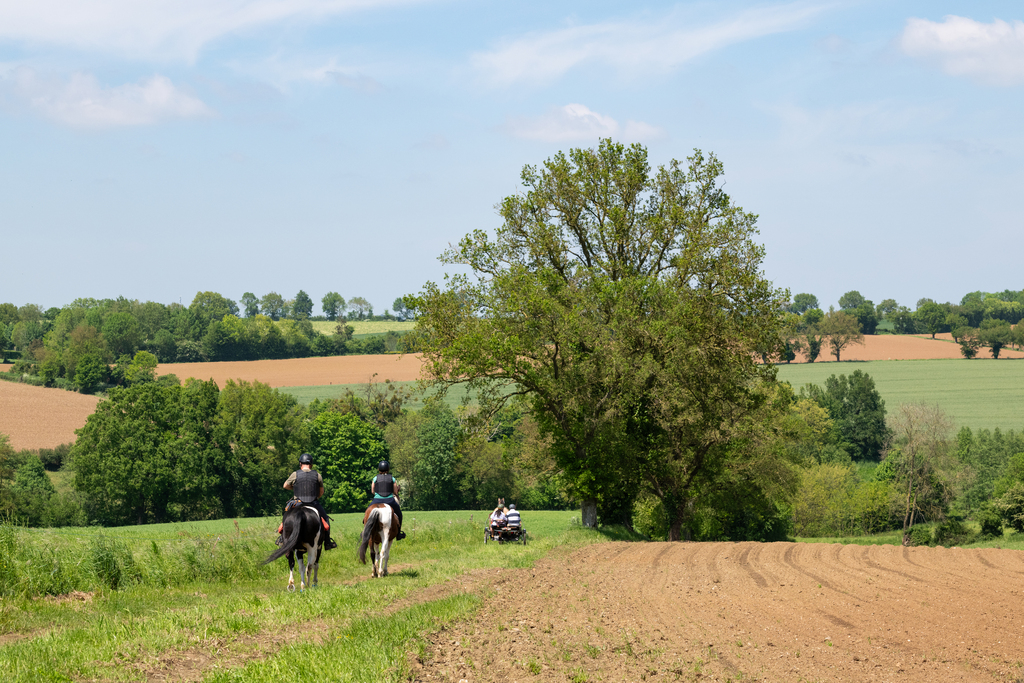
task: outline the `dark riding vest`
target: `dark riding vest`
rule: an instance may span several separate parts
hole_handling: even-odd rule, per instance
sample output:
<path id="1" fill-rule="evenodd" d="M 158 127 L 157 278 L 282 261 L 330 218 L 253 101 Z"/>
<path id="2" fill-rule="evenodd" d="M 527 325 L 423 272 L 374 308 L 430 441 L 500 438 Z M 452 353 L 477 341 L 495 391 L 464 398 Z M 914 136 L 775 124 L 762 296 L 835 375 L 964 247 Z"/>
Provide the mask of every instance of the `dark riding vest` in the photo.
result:
<path id="1" fill-rule="evenodd" d="M 390 474 L 382 473 L 383 474 L 378 474 L 375 480 L 375 494 L 383 498 L 389 497 L 394 495 L 394 479 Z"/>
<path id="2" fill-rule="evenodd" d="M 320 481 L 316 472 L 311 470 L 300 470 L 296 472 L 296 477 L 293 488 L 294 494 L 298 499 L 304 503 L 309 503 L 313 502 L 318 498 L 320 485 Z"/>

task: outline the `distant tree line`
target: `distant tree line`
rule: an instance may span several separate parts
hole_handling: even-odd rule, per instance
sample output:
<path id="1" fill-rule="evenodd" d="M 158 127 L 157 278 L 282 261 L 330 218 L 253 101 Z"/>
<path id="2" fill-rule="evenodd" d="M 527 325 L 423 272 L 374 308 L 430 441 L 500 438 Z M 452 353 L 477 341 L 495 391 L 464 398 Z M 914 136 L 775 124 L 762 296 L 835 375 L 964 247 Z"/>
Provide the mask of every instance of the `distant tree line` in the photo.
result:
<path id="1" fill-rule="evenodd" d="M 183 385 L 148 382 L 113 388 L 80 430 L 74 445 L 36 451 L 13 451 L 6 436 L 0 435 L 0 513 L 32 526 L 121 525 L 279 514 L 290 493 L 281 487 L 302 452 L 310 452 L 325 481 L 327 510 L 338 513 L 363 510 L 370 500 L 369 483 L 380 461 L 388 458 L 403 487 L 404 509 L 488 509 L 500 495 L 527 509 L 558 509 L 570 505 L 558 474 L 553 471 L 534 423 L 524 414 L 508 411 L 486 431 L 471 430 L 465 412 L 454 412 L 445 402 L 429 401 L 424 409 L 412 412 L 403 406 L 410 394 L 389 383 L 370 385 L 361 397 L 350 391 L 344 399 L 300 406 L 294 398 L 258 382 L 230 382 L 221 390 L 214 381 L 189 380 Z M 62 471 L 72 488 L 58 492 L 45 470 Z"/>
<path id="2" fill-rule="evenodd" d="M 841 351 L 851 344 L 863 343 L 863 336 L 884 332 L 896 334 L 929 334 L 933 338 L 940 333 L 949 333 L 960 346 L 964 358 L 974 358 L 982 348 L 988 348 L 993 358 L 997 358 L 1004 347 L 1024 348 L 1024 327 L 1018 324 L 1024 317 L 1024 291 L 1005 290 L 999 293 L 973 292 L 964 296 L 959 304 L 939 303 L 927 298 L 920 299 L 913 311 L 889 298 L 876 305 L 853 289 L 839 299 L 839 310 L 830 307 L 827 313 L 822 311 L 816 296 L 808 293 L 796 294 L 784 311 L 784 349 L 781 360 L 788 362 L 794 359 L 797 352 L 803 352 L 809 362 L 814 362 L 825 348 L 839 360 Z"/>
<path id="3" fill-rule="evenodd" d="M 45 310 L 36 305 L 0 304 L 0 343 L 5 363 L 10 356 L 17 359 L 14 375 L 34 375 L 44 384 L 91 391 L 105 383 L 127 384 L 124 372 L 140 352 L 160 363 L 267 359 L 408 351 L 414 336 L 395 333 L 359 340 L 352 339 L 353 328 L 345 321 L 376 319 L 404 320 L 416 318 L 416 310 L 399 297 L 384 315 L 373 317 L 373 308 L 362 296 L 346 300 L 333 291 L 324 296 L 321 302 L 327 318 L 338 323 L 331 335 L 316 331 L 311 323 L 312 301 L 301 289 L 294 299 L 287 300 L 272 291 L 259 299 L 247 291 L 241 299 L 242 310 L 236 302 L 215 292 L 198 292 L 189 306 L 124 299 L 78 299 L 65 307 Z"/>

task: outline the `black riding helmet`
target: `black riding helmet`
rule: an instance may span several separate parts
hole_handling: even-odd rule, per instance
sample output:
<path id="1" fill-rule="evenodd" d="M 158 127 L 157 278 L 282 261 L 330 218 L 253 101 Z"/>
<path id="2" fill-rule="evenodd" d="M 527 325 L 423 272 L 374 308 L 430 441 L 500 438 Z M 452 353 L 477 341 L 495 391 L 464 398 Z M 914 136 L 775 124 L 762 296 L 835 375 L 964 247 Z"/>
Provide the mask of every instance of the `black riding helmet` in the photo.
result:
<path id="1" fill-rule="evenodd" d="M 378 466 L 379 472 L 384 473 L 389 472 L 390 466 L 388 461 L 381 461 Z"/>
<path id="2" fill-rule="evenodd" d="M 299 461 L 300 465 L 305 464 L 312 465 L 313 461 L 312 455 L 308 453 L 304 453 L 300 456 Z"/>

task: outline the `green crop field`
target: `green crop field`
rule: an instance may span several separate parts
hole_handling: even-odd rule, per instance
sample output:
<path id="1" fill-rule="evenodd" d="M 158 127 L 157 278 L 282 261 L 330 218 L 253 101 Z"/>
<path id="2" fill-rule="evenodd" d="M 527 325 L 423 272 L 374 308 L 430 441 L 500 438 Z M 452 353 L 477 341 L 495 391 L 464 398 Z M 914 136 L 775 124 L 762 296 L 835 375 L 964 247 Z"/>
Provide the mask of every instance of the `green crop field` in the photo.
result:
<path id="1" fill-rule="evenodd" d="M 1024 430 L 1024 361 L 1005 359 L 977 359 L 973 360 L 937 360 L 881 361 L 779 365 L 778 379 L 791 383 L 796 390 L 808 383 L 823 386 L 830 375 L 849 374 L 859 369 L 871 376 L 890 413 L 900 404 L 919 402 L 937 404 L 949 414 L 956 427 L 967 426 L 974 429 Z"/>
<path id="2" fill-rule="evenodd" d="M 323 555 L 318 589 L 288 594 L 286 559 L 264 566 L 259 562 L 274 550 L 275 518 L 229 520 L 98 529 L 25 530 L 0 522 L 0 681 L 17 682 L 97 680 L 196 680 L 195 673 L 205 670 L 206 680 L 252 682 L 330 678 L 336 681 L 409 681 L 405 652 L 421 647 L 422 637 L 472 613 L 483 597 L 477 592 L 442 591 L 427 601 L 401 601 L 422 589 L 479 569 L 501 571 L 527 568 L 555 547 L 573 548 L 605 540 L 624 540 L 616 533 L 580 529 L 575 512 L 523 512 L 523 523 L 529 535 L 527 546 L 483 544 L 483 525 L 489 511 L 405 512 L 408 538 L 392 548 L 389 579 L 368 582 L 369 569 L 355 559 L 362 514 L 337 515 L 334 535 L 340 547 Z"/>
<path id="3" fill-rule="evenodd" d="M 415 326 L 415 321 L 346 321 L 346 325 L 353 327 L 355 335 L 365 335 L 382 334 L 389 331 L 406 332 L 413 330 Z M 311 321 L 313 329 L 323 334 L 333 334 L 339 322 L 323 321 Z"/>
<path id="4" fill-rule="evenodd" d="M 366 383 L 360 384 L 349 384 L 282 387 L 278 391 L 295 396 L 302 405 L 306 405 L 317 398 L 323 401 L 342 397 L 349 388 L 358 396 L 365 396 Z M 418 390 L 418 382 L 392 382 L 397 386 L 412 389 L 414 393 L 413 398 L 405 405 L 414 410 L 421 408 L 424 402 L 424 394 Z M 457 386 L 448 391 L 445 398 L 445 402 L 454 409 L 462 405 L 468 391 L 462 386 Z M 428 390 L 427 396 L 434 394 L 433 390 Z"/>

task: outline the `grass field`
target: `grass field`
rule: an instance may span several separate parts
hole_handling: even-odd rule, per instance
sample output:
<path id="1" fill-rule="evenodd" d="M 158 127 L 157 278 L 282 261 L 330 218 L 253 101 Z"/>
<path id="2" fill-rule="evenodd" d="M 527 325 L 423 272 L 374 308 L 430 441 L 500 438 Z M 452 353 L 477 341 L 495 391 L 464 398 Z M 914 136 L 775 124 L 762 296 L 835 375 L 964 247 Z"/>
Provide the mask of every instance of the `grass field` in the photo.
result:
<path id="1" fill-rule="evenodd" d="M 964 360 L 875 361 L 820 364 L 779 365 L 778 379 L 791 383 L 796 390 L 808 383 L 823 386 L 828 376 L 843 374 L 848 375 L 858 369 L 871 376 L 890 413 L 900 404 L 918 402 L 937 404 L 949 414 L 957 428 L 967 426 L 973 429 L 1024 429 L 1024 362 L 1016 360 L 975 359 L 970 361 Z"/>
<path id="2" fill-rule="evenodd" d="M 345 384 L 333 385 L 281 387 L 279 391 L 295 396 L 302 405 L 306 405 L 317 398 L 323 401 L 342 397 L 349 388 L 358 396 L 365 396 L 366 384 Z M 424 395 L 418 391 L 418 382 L 393 382 L 396 386 L 410 388 L 415 392 L 413 398 L 405 405 L 414 410 L 422 408 L 424 400 Z M 457 386 L 448 391 L 444 401 L 455 410 L 462 404 L 467 392 L 463 386 Z M 427 396 L 431 395 L 434 391 L 428 391 Z"/>
<path id="3" fill-rule="evenodd" d="M 382 334 L 392 330 L 399 332 L 411 331 L 415 326 L 415 321 L 348 321 L 345 324 L 354 328 L 353 336 Z M 338 324 L 337 322 L 325 321 L 312 321 L 313 328 L 323 334 L 333 334 Z"/>
<path id="4" fill-rule="evenodd" d="M 575 547 L 618 537 L 584 529 L 572 523 L 574 512 L 525 512 L 523 519 L 530 538 L 527 546 L 483 544 L 483 527 L 488 511 L 408 512 L 404 515 L 409 538 L 395 545 L 391 558 L 392 577 L 382 581 L 363 581 L 370 571 L 355 559 L 361 514 L 337 515 L 334 533 L 340 548 L 325 555 L 321 568 L 319 589 L 293 594 L 286 592 L 287 564 L 283 559 L 264 567 L 258 562 L 272 551 L 276 518 L 234 520 L 102 529 L 27 530 L 0 525 L 0 587 L 7 590 L 0 603 L 0 681 L 145 680 L 196 680 L 197 669 L 215 673 L 205 680 L 242 681 L 320 680 L 326 670 L 334 681 L 407 681 L 405 652 L 416 651 L 419 636 L 472 613 L 482 595 L 440 590 L 427 602 L 402 603 L 409 594 L 471 571 L 521 571 L 555 547 Z M 120 572 L 121 586 L 111 589 L 112 568 Z M 48 593 L 67 597 L 39 598 Z"/>

